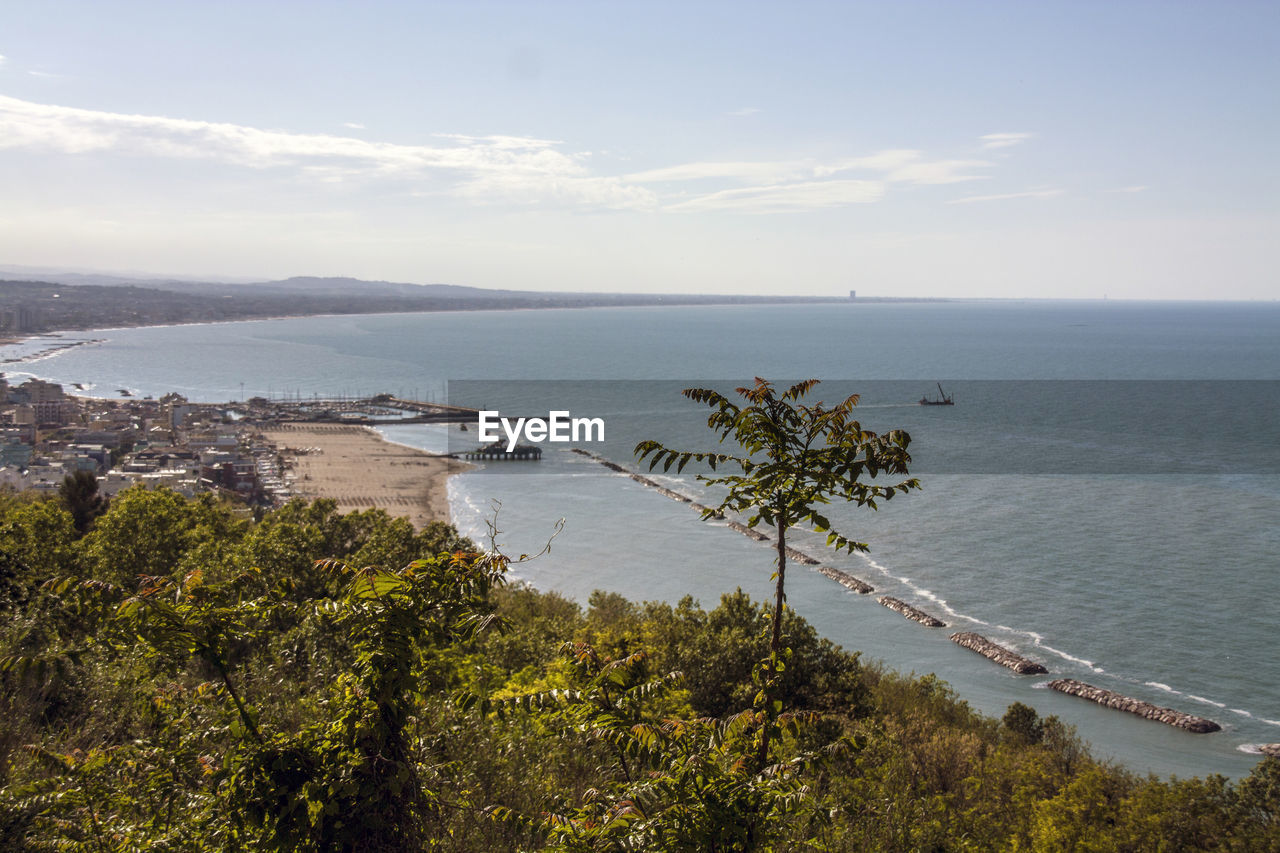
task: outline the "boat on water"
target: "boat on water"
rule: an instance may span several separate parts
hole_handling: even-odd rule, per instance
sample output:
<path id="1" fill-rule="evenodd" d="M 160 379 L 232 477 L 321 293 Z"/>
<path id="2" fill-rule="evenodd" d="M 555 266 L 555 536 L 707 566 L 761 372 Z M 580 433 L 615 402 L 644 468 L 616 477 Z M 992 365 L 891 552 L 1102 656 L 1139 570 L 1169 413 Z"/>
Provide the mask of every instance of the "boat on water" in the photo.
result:
<path id="1" fill-rule="evenodd" d="M 937 385 L 939 393 L 939 397 L 935 399 L 931 399 L 926 395 L 919 400 L 919 405 L 926 406 L 947 406 L 954 405 L 954 401 L 952 396 L 945 393 L 939 382 Z"/>

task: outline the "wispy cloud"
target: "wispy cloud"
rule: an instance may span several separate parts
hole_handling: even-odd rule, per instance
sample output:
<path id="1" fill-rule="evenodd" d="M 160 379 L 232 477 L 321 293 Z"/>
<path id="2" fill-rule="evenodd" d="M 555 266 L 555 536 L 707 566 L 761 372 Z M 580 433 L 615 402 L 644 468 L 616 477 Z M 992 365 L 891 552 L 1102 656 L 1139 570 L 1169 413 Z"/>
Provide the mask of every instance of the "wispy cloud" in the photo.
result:
<path id="1" fill-rule="evenodd" d="M 715 179 L 739 179 L 757 183 L 775 183 L 812 176 L 815 172 L 813 161 L 727 161 L 723 162 L 696 162 L 638 172 L 625 176 L 627 180 L 640 183 L 682 182 Z"/>
<path id="2" fill-rule="evenodd" d="M 988 178 L 995 164 L 984 160 L 935 158 L 912 148 L 886 149 L 864 155 L 821 161 L 813 159 L 696 161 L 613 175 L 590 152 L 570 150 L 566 141 L 502 135 L 436 134 L 420 145 L 372 141 L 355 135 L 300 133 L 228 123 L 102 111 L 43 104 L 0 95 L 0 150 L 22 148 L 77 155 L 100 153 L 209 162 L 239 168 L 291 172 L 300 182 L 327 183 L 394 180 L 403 192 L 422 197 L 455 196 L 476 204 L 559 205 L 580 208 L 643 211 L 731 211 L 762 214 L 815 210 L 881 201 L 894 187 L 944 185 Z M 1057 194 L 1057 190 L 1035 189 L 1029 192 L 958 199 L 954 203 Z M 365 130 L 359 122 L 343 122 L 352 132 Z"/>
<path id="3" fill-rule="evenodd" d="M 39 104 L 0 95 L 0 148 L 33 148 L 76 154 L 104 151 L 188 159 L 214 160 L 248 168 L 293 168 L 331 180 L 361 177 L 385 177 L 446 180 L 455 193 L 470 197 L 507 190 L 522 198 L 538 187 L 546 198 L 593 200 L 607 206 L 652 208 L 657 198 L 643 189 L 623 193 L 602 191 L 599 180 L 588 174 L 581 157 L 556 150 L 556 142 L 507 136 L 443 136 L 450 145 L 408 145 L 374 142 L 350 137 L 268 130 L 240 125 L 155 116 L 115 113 Z M 580 191 L 574 185 L 586 181 Z"/>
<path id="4" fill-rule="evenodd" d="M 988 175 L 972 174 L 972 170 L 987 167 L 991 165 L 983 161 L 963 160 L 941 160 L 911 163 L 891 171 L 887 176 L 887 180 L 895 182 L 905 182 L 922 185 L 948 184 L 983 179 Z"/>
<path id="5" fill-rule="evenodd" d="M 6 59 L 4 55 L 0 55 L 0 67 L 4 66 L 6 62 Z"/>
<path id="6" fill-rule="evenodd" d="M 1034 133 L 1022 132 L 998 133 L 986 134 L 980 138 L 985 149 L 994 149 L 1011 147 L 1022 143 L 1033 137 Z"/>
<path id="7" fill-rule="evenodd" d="M 723 210 L 759 214 L 804 211 L 880 201 L 884 194 L 884 185 L 877 181 L 851 180 L 833 180 L 760 187 L 750 187 L 720 191 L 668 206 L 667 210 L 688 211 L 702 211 Z"/>
<path id="8" fill-rule="evenodd" d="M 886 181 L 919 184 L 946 184 L 981 179 L 988 176 L 973 173 L 991 166 L 990 162 L 977 160 L 926 160 L 922 152 L 912 149 L 889 149 L 867 156 L 843 160 L 817 167 L 814 174 L 822 176 L 848 171 L 865 171 L 880 172 Z"/>
<path id="9" fill-rule="evenodd" d="M 1062 195 L 1065 191 L 1055 188 L 1038 188 L 1025 191 L 1009 193 L 973 196 L 950 200 L 947 204 L 959 204 L 1007 200 L 1027 198 L 1048 198 Z"/>

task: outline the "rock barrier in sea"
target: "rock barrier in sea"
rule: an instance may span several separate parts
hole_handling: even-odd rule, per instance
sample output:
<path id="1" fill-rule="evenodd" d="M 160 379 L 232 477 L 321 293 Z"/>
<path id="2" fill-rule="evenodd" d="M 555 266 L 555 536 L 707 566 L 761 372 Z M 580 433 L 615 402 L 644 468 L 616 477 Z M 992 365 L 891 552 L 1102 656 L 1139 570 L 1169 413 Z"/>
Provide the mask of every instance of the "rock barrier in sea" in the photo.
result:
<path id="1" fill-rule="evenodd" d="M 726 523 L 728 527 L 758 542 L 766 542 L 770 541 L 768 536 L 741 523 L 733 520 L 727 520 Z"/>
<path id="2" fill-rule="evenodd" d="M 1049 671 L 1041 664 L 1023 657 L 977 633 L 969 632 L 959 632 L 951 635 L 950 639 L 958 644 L 1013 670 L 1020 674 L 1043 674 Z"/>
<path id="3" fill-rule="evenodd" d="M 1067 694 L 1087 699 L 1107 707 L 1128 712 L 1136 715 L 1180 728 L 1195 733 L 1209 733 L 1219 731 L 1221 727 L 1214 721 L 1175 710 L 1158 706 L 1085 683 L 1070 679 L 1059 679 L 1050 682 L 1047 687 Z"/>
<path id="4" fill-rule="evenodd" d="M 1280 743 L 1262 744 L 1259 749 L 1262 754 L 1270 757 L 1280 759 Z"/>
<path id="5" fill-rule="evenodd" d="M 875 591 L 872 586 L 853 576 L 840 570 L 824 566 L 820 566 L 815 570 L 858 594 L 869 594 Z"/>
<path id="6" fill-rule="evenodd" d="M 927 613 L 899 599 L 889 596 L 881 596 L 878 600 L 881 604 L 899 613 L 905 617 L 918 622 L 928 627 L 945 627 L 946 623 Z"/>
<path id="7" fill-rule="evenodd" d="M 787 556 L 796 562 L 806 565 L 816 566 L 819 565 L 819 561 L 800 551 L 788 545 L 785 549 Z"/>
<path id="8" fill-rule="evenodd" d="M 671 499 L 688 504 L 695 510 L 707 517 L 725 521 L 728 527 L 758 542 L 771 542 L 768 536 L 739 522 L 726 519 L 723 513 L 694 501 L 689 497 L 668 488 L 653 479 L 633 471 L 592 452 L 579 448 L 570 448 L 573 452 L 591 459 L 616 472 L 624 474 L 639 483 L 658 492 Z M 794 548 L 787 546 L 786 551 L 789 558 L 805 565 L 816 566 L 820 564 L 818 560 Z"/>

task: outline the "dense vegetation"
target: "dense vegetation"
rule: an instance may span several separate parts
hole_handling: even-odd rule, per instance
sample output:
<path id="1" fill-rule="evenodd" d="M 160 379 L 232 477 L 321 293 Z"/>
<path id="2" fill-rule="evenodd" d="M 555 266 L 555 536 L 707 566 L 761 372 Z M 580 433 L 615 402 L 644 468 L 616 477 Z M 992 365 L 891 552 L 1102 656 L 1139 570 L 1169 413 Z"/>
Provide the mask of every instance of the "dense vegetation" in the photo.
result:
<path id="1" fill-rule="evenodd" d="M 585 609 L 564 598 L 504 582 L 505 558 L 478 552 L 445 524 L 419 532 L 377 510 L 340 516 L 331 502 L 295 502 L 256 521 L 210 499 L 186 500 L 166 491 L 130 490 L 92 519 L 68 512 L 68 500 L 0 497 L 0 850 L 989 850 L 1280 850 L 1280 761 L 1265 758 L 1245 780 L 1141 778 L 1090 758 L 1068 727 L 1017 704 L 999 721 L 975 714 L 935 677 L 906 678 L 866 664 L 788 614 L 777 708 L 758 709 L 763 660 L 769 659 L 769 609 L 733 592 L 708 611 L 692 601 L 638 604 L 601 591 Z M 773 726 L 765 762 L 757 754 L 765 725 Z"/>
<path id="2" fill-rule="evenodd" d="M 438 285 L 416 286 L 342 279 L 294 279 L 283 282 L 265 282 L 249 285 L 179 282 L 133 285 L 84 285 L 31 281 L 0 280 L 0 332 L 34 333 L 42 331 L 243 320 L 287 315 L 354 314 L 646 305 L 754 304 L 844 301 L 827 297 L 770 297 L 731 295 L 568 293 L 496 290 Z"/>

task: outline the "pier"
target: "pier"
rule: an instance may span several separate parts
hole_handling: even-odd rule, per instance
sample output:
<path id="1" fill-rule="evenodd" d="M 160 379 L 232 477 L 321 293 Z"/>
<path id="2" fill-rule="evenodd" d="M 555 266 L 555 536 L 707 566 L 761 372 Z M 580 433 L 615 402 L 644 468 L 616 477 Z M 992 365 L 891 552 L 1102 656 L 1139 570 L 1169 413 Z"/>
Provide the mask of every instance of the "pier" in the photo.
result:
<path id="1" fill-rule="evenodd" d="M 541 459 L 542 451 L 540 447 L 525 445 L 516 445 L 513 449 L 509 450 L 499 443 L 495 443 L 467 451 L 461 454 L 465 459 L 475 461 L 536 461 Z"/>
<path id="2" fill-rule="evenodd" d="M 1214 721 L 1128 697 L 1111 691 L 1071 679 L 1059 679 L 1049 683 L 1048 687 L 1057 691 L 1089 700 L 1107 707 L 1123 711 L 1180 728 L 1195 733 L 1210 733 L 1219 731 L 1221 727 Z"/>
<path id="3" fill-rule="evenodd" d="M 1013 670 L 1020 674 L 1044 674 L 1049 671 L 1043 665 L 1021 656 L 981 635 L 971 632 L 959 632 L 951 635 L 950 639 L 958 644 Z"/>

